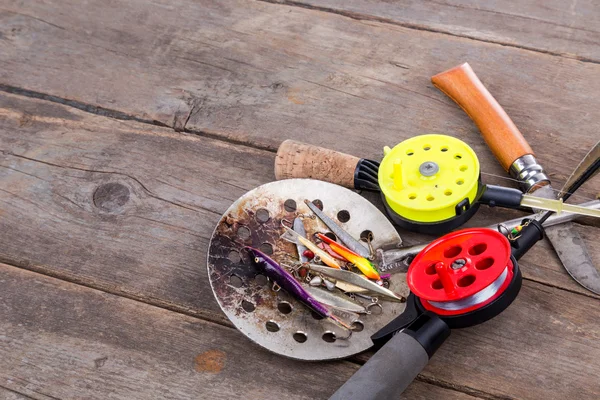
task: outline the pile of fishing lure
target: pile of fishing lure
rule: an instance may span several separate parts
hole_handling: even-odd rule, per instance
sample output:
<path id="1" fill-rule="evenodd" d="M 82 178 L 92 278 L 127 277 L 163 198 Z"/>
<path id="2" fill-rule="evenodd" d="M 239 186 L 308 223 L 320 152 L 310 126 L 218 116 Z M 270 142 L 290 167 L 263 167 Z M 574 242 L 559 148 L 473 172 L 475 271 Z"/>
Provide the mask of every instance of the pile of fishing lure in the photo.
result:
<path id="1" fill-rule="evenodd" d="M 279 264 L 260 250 L 250 247 L 246 247 L 256 268 L 272 281 L 274 290 L 284 289 L 288 294 L 310 309 L 320 319 L 325 318 L 348 332 L 346 337 L 336 336 L 337 340 L 349 338 L 361 314 L 379 313 L 384 309 L 378 300 L 405 302 L 405 298 L 389 290 L 389 275 L 381 275 L 372 261 L 372 249 L 368 249 L 344 230 L 310 201 L 304 201 L 311 210 L 332 231 L 325 234 L 318 232 L 312 237 L 313 241 L 307 237 L 301 217 L 295 218 L 290 227 L 282 221 L 285 232 L 281 238 L 295 244 L 297 249 L 297 257 L 289 258 L 294 261 Z M 359 299 L 368 301 L 366 307 Z"/>

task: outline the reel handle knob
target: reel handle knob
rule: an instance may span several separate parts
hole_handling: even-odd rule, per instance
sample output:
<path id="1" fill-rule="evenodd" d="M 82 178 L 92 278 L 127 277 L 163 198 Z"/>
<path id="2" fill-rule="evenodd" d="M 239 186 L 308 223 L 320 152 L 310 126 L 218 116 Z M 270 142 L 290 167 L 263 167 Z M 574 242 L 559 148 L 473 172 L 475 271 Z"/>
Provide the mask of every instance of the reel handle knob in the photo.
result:
<path id="1" fill-rule="evenodd" d="M 533 151 L 516 126 L 504 110 L 481 82 L 468 63 L 465 63 L 449 70 L 436 75 L 431 78 L 432 83 L 460 106 L 478 126 L 484 139 L 504 169 L 508 171 L 513 163 L 518 159 L 526 155 L 534 155 Z"/>
<path id="2" fill-rule="evenodd" d="M 352 189 L 379 190 L 377 178 L 379 163 L 371 160 L 363 159 L 347 154 L 328 149 L 291 140 L 286 140 L 279 147 L 276 158 L 274 171 L 277 180 L 293 178 L 304 178 L 322 180 Z"/>

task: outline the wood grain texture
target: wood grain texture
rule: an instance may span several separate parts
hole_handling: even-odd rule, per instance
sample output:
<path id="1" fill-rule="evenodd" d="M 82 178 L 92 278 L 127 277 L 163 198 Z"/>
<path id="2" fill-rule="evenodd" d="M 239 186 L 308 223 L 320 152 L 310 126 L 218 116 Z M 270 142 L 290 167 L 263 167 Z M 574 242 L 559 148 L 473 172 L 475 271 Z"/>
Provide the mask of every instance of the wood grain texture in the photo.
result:
<path id="1" fill-rule="evenodd" d="M 4 400 L 24 400 L 35 399 L 35 397 L 30 397 L 14 391 L 1 387 L 0 388 L 0 398 Z"/>
<path id="2" fill-rule="evenodd" d="M 328 149 L 291 140 L 286 140 L 279 146 L 275 160 L 274 171 L 276 179 L 307 178 L 322 180 L 343 186 L 349 188 L 354 189 L 354 173 L 360 158 Z"/>
<path id="3" fill-rule="evenodd" d="M 252 344 L 235 330 L 91 289 L 0 264 L 2 275 L 0 296 L 3 306 L 0 310 L 0 380 L 3 386 L 26 393 L 38 393 L 60 398 L 103 398 L 111 392 L 116 398 L 147 398 L 159 395 L 165 399 L 199 396 L 214 398 L 325 398 L 358 367 L 350 362 L 305 363 L 285 359 L 267 352 Z M 558 399 L 567 398 L 595 399 L 600 393 L 600 384 L 595 377 L 600 364 L 600 349 L 596 344 L 600 335 L 595 319 L 600 315 L 598 303 L 584 297 L 536 284 L 527 284 L 514 305 L 498 318 L 478 327 L 455 332 L 434 357 L 420 378 L 469 392 L 476 396 L 488 393 L 494 398 Z M 416 382 L 405 398 L 469 398 L 464 394 Z M 532 382 L 536 382 L 536 390 L 531 389 Z"/>
<path id="4" fill-rule="evenodd" d="M 274 150 L 283 139 L 294 138 L 368 158 L 379 158 L 381 148 L 420 133 L 450 133 L 470 143 L 479 154 L 485 172 L 504 175 L 469 119 L 429 83 L 430 76 L 462 61 L 477 59 L 476 70 L 528 139 L 558 187 L 597 138 L 598 105 L 590 94 L 600 90 L 599 65 L 384 23 L 293 6 L 243 1 L 107 1 L 87 2 L 4 2 L 0 14 L 0 90 L 21 94 L 0 97 L 0 260 L 104 291 L 98 291 L 4 265 L 0 266 L 0 387 L 34 398 L 105 398 L 118 393 L 121 398 L 175 398 L 211 395 L 215 398 L 312 398 L 330 392 L 357 367 L 352 363 L 300 364 L 263 352 L 234 330 L 165 309 L 226 323 L 209 290 L 204 267 L 208 238 L 221 213 L 242 193 L 273 178 Z M 455 332 L 408 394 L 409 398 L 470 398 L 466 392 L 482 398 L 598 398 L 598 302 L 566 275 L 548 243 L 540 243 L 521 262 L 527 280 L 518 302 L 497 319 L 476 328 Z M 483 208 L 470 225 L 484 225 L 521 214 Z M 580 226 L 594 258 L 600 260 L 596 226 Z M 424 236 L 403 234 L 406 243 L 420 242 Z M 589 195 L 600 192 L 597 180 L 582 193 Z"/>
<path id="5" fill-rule="evenodd" d="M 242 194 L 259 185 L 273 180 L 273 153 L 233 145 L 131 121 L 125 122 L 94 115 L 50 102 L 5 94 L 0 96 L 0 239 L 0 258 L 4 261 L 165 306 L 188 312 L 214 317 L 221 314 L 211 292 L 197 288 L 208 288 L 205 264 L 208 241 L 221 214 Z M 526 277 L 571 290 L 586 293 L 564 270 L 548 243 L 542 242 L 525 256 L 523 270 Z M 482 208 L 467 226 L 483 226 L 524 214 L 517 211 Z M 587 227 L 584 237 L 595 260 L 600 260 L 600 248 L 594 245 L 598 227 Z M 430 240 L 429 236 L 400 232 L 406 244 L 415 244 Z M 373 192 L 364 194 L 382 209 L 380 196 Z"/>
<path id="6" fill-rule="evenodd" d="M 2 260 L 64 279 L 208 319 L 223 321 L 207 281 L 205 263 L 208 238 L 219 217 L 234 199 L 252 187 L 272 179 L 273 154 L 204 138 L 174 133 L 169 130 L 135 122 L 124 122 L 93 115 L 54 103 L 11 95 L 0 95 L 0 147 L 1 151 L 0 183 L 0 256 Z M 518 315 L 507 325 L 486 324 L 466 336 L 438 355 L 424 378 L 474 394 L 500 390 L 517 399 L 526 395 L 527 381 L 542 376 L 549 378 L 548 363 L 552 363 L 552 377 L 565 377 L 560 393 L 571 393 L 573 387 L 568 383 L 575 372 L 579 383 L 589 379 L 588 370 L 570 366 L 580 357 L 593 357 L 593 340 L 572 344 L 566 332 L 580 326 L 579 334 L 594 337 L 596 331 L 583 318 L 585 309 L 591 321 L 595 320 L 597 300 L 526 281 L 524 293 L 541 293 L 541 299 L 530 296 L 510 308 Z M 551 285 L 584 292 L 563 270 L 547 244 L 539 243 L 521 262 L 526 277 L 543 278 Z M 511 370 L 508 366 L 539 356 L 541 347 L 534 343 L 540 332 L 556 332 L 554 318 L 563 321 L 565 331 L 548 342 L 548 346 L 565 346 L 573 353 L 558 360 L 545 360 L 537 366 L 527 364 L 527 371 L 512 387 L 501 384 Z M 597 239 L 597 228 L 588 226 L 584 237 L 594 257 L 598 257 L 600 249 L 592 245 Z M 500 213 L 484 208 L 471 224 L 487 224 Z M 481 372 L 464 371 L 463 358 L 455 362 L 454 352 L 463 352 Z M 496 376 L 497 353 L 501 353 L 506 369 Z M 403 234 L 407 243 L 422 240 L 424 236 Z M 65 304 L 53 311 L 62 313 L 71 307 Z M 505 328 L 504 340 L 498 340 L 500 327 Z M 247 343 L 242 334 L 236 333 L 235 340 Z M 472 342 L 481 343 L 474 354 Z M 597 390 L 588 384 L 589 394 Z"/>
<path id="7" fill-rule="evenodd" d="M 216 223 L 229 205 L 248 190 L 273 179 L 274 154 L 259 150 L 239 148 L 219 141 L 178 134 L 169 129 L 95 116 L 54 103 L 13 96 L 0 96 L 0 242 L 0 259 L 101 288 L 194 312 L 208 312 L 221 315 L 208 284 L 206 268 L 206 249 Z"/>
<path id="8" fill-rule="evenodd" d="M 125 117 L 160 122 L 179 130 L 184 129 L 275 150 L 283 139 L 296 139 L 362 157 L 381 159 L 383 145 L 392 145 L 420 133 L 446 133 L 467 141 L 479 155 L 484 172 L 505 176 L 470 119 L 428 81 L 431 76 L 467 60 L 516 123 L 558 188 L 596 140 L 600 108 L 590 93 L 600 92 L 599 65 L 373 21 L 360 21 L 335 14 L 286 5 L 230 0 L 197 2 L 189 0 L 147 2 L 114 0 L 83 3 L 66 1 L 60 9 L 43 2 L 5 2 L 0 31 L 6 39 L 0 42 L 0 83 L 65 98 L 80 107 Z M 600 190 L 599 186 L 582 192 L 591 198 Z M 487 183 L 509 183 L 487 176 Z"/>
<path id="9" fill-rule="evenodd" d="M 600 61 L 600 52 L 597 45 L 600 21 L 600 15 L 595 0 L 572 1 L 552 0 L 541 2 L 537 0 L 512 1 L 494 0 L 427 0 L 423 1 L 415 0 L 405 1 L 391 0 L 271 0 L 277 2 L 313 7 L 347 15 L 360 20 L 374 20 L 385 21 L 419 29 L 445 33 L 456 36 L 533 50 L 596 63 Z"/>
<path id="10" fill-rule="evenodd" d="M 481 132 L 482 136 L 504 169 L 508 171 L 512 164 L 519 158 L 529 154 L 533 155 L 533 151 L 518 129 L 502 107 L 489 92 L 482 83 L 468 63 L 464 63 L 434 76 L 430 79 L 434 85 L 458 104 L 476 124 Z"/>
<path id="11" fill-rule="evenodd" d="M 212 399 L 325 399 L 355 371 L 358 365 L 348 362 L 307 363 L 285 359 L 265 351 L 244 338 L 235 330 L 91 289 L 0 264 L 0 298 L 3 305 L 0 312 L 0 384 L 15 391 L 27 394 L 36 399 L 148 399 L 152 398 L 171 399 L 195 398 Z M 424 399 L 433 396 L 461 400 L 472 399 L 468 395 L 417 381 L 406 394 L 406 399 Z M 328 371 L 321 375 L 315 371 Z"/>

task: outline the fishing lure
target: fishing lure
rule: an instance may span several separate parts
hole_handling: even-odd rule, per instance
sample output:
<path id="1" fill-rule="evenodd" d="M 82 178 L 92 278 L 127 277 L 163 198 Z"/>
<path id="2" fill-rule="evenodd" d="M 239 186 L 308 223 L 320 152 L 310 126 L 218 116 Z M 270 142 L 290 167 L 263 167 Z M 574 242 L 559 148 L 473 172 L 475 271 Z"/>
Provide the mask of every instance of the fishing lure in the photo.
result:
<path id="1" fill-rule="evenodd" d="M 282 288 L 293 297 L 321 317 L 329 320 L 335 324 L 349 331 L 348 337 L 338 337 L 338 339 L 345 339 L 350 337 L 352 324 L 359 318 L 358 314 L 326 307 L 320 303 L 302 287 L 300 283 L 287 271 L 276 262 L 260 251 L 251 247 L 244 247 L 251 254 L 253 263 L 262 273 Z"/>
<path id="2" fill-rule="evenodd" d="M 318 247 L 307 238 L 299 234 L 292 229 L 282 224 L 286 231 L 281 237 L 283 239 L 297 245 L 300 244 L 304 246 L 310 250 L 324 262 L 327 266 L 337 269 L 341 269 L 340 264 L 331 256 L 326 252 Z"/>
<path id="3" fill-rule="evenodd" d="M 302 219 L 297 217 L 293 222 L 293 230 L 305 238 L 306 233 Z M 296 243 L 297 250 L 299 258 L 301 262 L 308 262 L 309 258 L 304 254 L 308 249 L 300 243 Z"/>
<path id="4" fill-rule="evenodd" d="M 371 257 L 371 253 L 369 249 L 365 248 L 360 242 L 355 239 L 343 229 L 338 225 L 329 217 L 322 212 L 316 205 L 308 200 L 303 201 L 316 216 L 321 219 L 326 226 L 349 248 L 355 253 L 358 254 L 362 257 L 367 258 Z"/>
<path id="5" fill-rule="evenodd" d="M 332 291 L 318 287 L 308 286 L 304 286 L 307 292 L 311 295 L 318 301 L 323 304 L 355 313 L 364 314 L 368 313 L 367 309 L 362 305 L 352 300 L 338 290 Z"/>
<path id="6" fill-rule="evenodd" d="M 346 262 L 347 260 L 332 250 L 330 246 L 326 243 L 324 242 L 320 242 L 317 246 L 325 251 L 330 255 L 336 259 L 342 261 Z"/>
<path id="7" fill-rule="evenodd" d="M 338 281 L 338 283 L 341 281 L 351 284 L 351 285 L 360 287 L 372 292 L 376 293 L 389 299 L 401 302 L 405 302 L 407 298 L 396 294 L 390 290 L 382 286 L 377 285 L 375 282 L 371 281 L 360 275 L 350 271 L 333 269 L 323 266 L 309 263 L 302 266 L 304 266 L 313 272 L 322 274 Z"/>
<path id="8" fill-rule="evenodd" d="M 367 259 L 355 253 L 349 249 L 340 244 L 326 236 L 318 232 L 317 236 L 331 247 L 331 249 L 343 257 L 348 261 L 354 265 L 367 277 L 374 280 L 379 280 L 380 276 L 378 272 L 371 262 Z"/>

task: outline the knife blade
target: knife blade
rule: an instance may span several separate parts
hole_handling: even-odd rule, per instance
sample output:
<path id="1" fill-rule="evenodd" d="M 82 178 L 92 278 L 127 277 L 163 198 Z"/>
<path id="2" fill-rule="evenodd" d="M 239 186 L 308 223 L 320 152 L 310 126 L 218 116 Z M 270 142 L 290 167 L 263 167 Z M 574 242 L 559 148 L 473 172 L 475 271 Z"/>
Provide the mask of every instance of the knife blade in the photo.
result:
<path id="1" fill-rule="evenodd" d="M 573 279 L 585 288 L 600 296 L 600 275 L 591 258 L 586 245 L 572 222 L 558 226 L 549 227 L 545 229 L 546 236 L 551 243 L 565 269 Z M 593 171 L 591 166 L 600 161 L 600 140 L 586 155 L 575 169 L 562 188 L 557 197 L 567 199 L 571 194 L 575 190 L 582 184 L 582 180 L 588 179 L 595 174 L 598 170 Z M 535 191 L 537 195 L 554 197 L 552 191 L 548 188 L 543 187 Z M 585 176 L 590 171 L 592 172 L 587 177 Z"/>
<path id="2" fill-rule="evenodd" d="M 545 229 L 546 234 L 566 270 L 572 278 L 585 288 L 600 296 L 600 274 L 594 265 L 589 254 L 585 243 L 571 222 L 560 225 L 556 225 Z"/>

